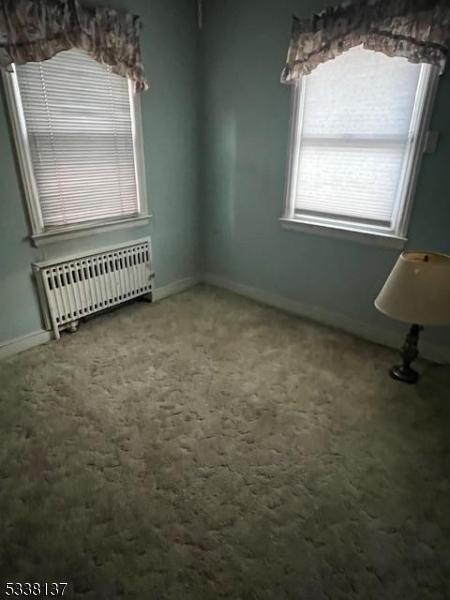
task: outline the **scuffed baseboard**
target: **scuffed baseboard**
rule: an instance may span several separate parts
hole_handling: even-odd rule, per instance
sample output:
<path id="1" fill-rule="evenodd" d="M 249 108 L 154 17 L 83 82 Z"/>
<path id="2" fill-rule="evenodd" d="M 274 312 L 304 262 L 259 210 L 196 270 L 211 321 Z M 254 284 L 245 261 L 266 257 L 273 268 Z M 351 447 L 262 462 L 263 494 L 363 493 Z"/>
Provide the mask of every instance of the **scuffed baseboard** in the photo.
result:
<path id="1" fill-rule="evenodd" d="M 0 343 L 0 360 L 4 359 L 11 356 L 29 349 L 35 346 L 46 343 L 52 339 L 52 335 L 50 331 L 40 330 L 35 332 Z"/>
<path id="2" fill-rule="evenodd" d="M 218 287 L 224 288 L 262 303 L 282 310 L 298 316 L 303 317 L 325 324 L 379 344 L 398 349 L 403 341 L 400 333 L 387 329 L 383 329 L 332 311 L 291 299 L 257 288 L 238 283 L 214 274 L 206 272 L 201 279 L 205 282 Z M 426 341 L 420 342 L 420 352 L 423 357 L 438 363 L 450 363 L 450 348 L 446 346 L 435 344 Z"/>
<path id="3" fill-rule="evenodd" d="M 156 287 L 153 293 L 153 297 L 154 301 L 158 301 L 172 295 L 179 293 L 188 289 L 200 283 L 201 279 L 199 276 L 191 276 L 168 284 L 164 286 L 160 287 Z"/>

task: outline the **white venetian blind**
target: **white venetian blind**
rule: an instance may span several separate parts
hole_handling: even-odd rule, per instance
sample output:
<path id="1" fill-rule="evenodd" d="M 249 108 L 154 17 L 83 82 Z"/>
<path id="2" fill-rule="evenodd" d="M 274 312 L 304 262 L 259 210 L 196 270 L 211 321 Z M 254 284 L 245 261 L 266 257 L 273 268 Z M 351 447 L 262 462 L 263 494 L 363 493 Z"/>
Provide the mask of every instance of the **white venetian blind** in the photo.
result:
<path id="1" fill-rule="evenodd" d="M 303 79 L 304 93 L 302 106 L 301 132 L 294 202 L 296 213 L 328 216 L 389 226 L 395 209 L 405 159 L 416 132 L 410 127 L 421 66 L 409 63 L 405 58 L 391 58 L 381 53 L 366 50 L 359 46 L 321 65 Z"/>
<path id="2" fill-rule="evenodd" d="M 134 127 L 127 79 L 112 73 L 109 67 L 102 65 L 85 53 L 77 50 L 70 50 L 59 53 L 49 60 L 38 63 L 29 63 L 16 67 L 35 177 L 44 226 L 58 226 L 96 220 L 131 216 L 139 212 L 136 180 L 134 146 Z"/>

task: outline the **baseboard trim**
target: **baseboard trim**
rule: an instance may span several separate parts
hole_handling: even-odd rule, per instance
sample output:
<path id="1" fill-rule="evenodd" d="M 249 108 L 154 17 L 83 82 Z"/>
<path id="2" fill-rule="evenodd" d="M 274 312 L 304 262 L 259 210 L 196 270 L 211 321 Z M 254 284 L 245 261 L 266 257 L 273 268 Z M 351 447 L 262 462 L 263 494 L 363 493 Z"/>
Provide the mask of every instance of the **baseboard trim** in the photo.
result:
<path id="1" fill-rule="evenodd" d="M 158 301 L 186 290 L 202 282 L 226 289 L 259 302 L 279 309 L 289 313 L 340 329 L 357 336 L 382 345 L 398 349 L 402 342 L 402 338 L 399 333 L 388 329 L 382 329 L 335 312 L 330 311 L 295 300 L 290 299 L 264 290 L 233 281 L 211 273 L 207 272 L 201 275 L 197 275 L 185 278 L 155 289 L 153 295 L 154 300 Z M 51 331 L 40 330 L 29 334 L 0 343 L 0 360 L 42 344 L 46 343 L 52 339 Z M 440 363 L 450 363 L 450 347 L 423 341 L 420 345 L 421 355 L 430 360 Z"/>
<path id="2" fill-rule="evenodd" d="M 46 343 L 52 339 L 51 331 L 40 330 L 35 332 L 0 343 L 0 360 L 4 359 L 39 345 Z M 158 301 L 167 297 L 181 292 L 194 286 L 200 282 L 199 276 L 193 276 L 176 281 L 164 286 L 155 289 L 153 293 L 153 300 Z"/>
<path id="3" fill-rule="evenodd" d="M 156 287 L 153 293 L 153 300 L 158 301 L 172 295 L 177 294 L 190 288 L 200 283 L 201 279 L 199 276 L 192 276 L 175 281 L 171 283 L 161 287 Z"/>
<path id="4" fill-rule="evenodd" d="M 264 290 L 236 282 L 214 274 L 207 272 L 202 275 L 202 280 L 212 285 L 223 288 L 262 303 L 282 310 L 286 312 L 331 326 L 376 343 L 396 349 L 400 347 L 403 340 L 400 333 L 385 328 L 383 329 L 349 317 L 336 312 L 307 304 L 297 300 L 293 300 Z M 445 346 L 431 343 L 425 341 L 420 343 L 420 351 L 422 356 L 434 362 L 443 363 L 450 363 L 450 348 Z"/>
<path id="5" fill-rule="evenodd" d="M 40 330 L 35 332 L 0 343 L 0 360 L 4 359 L 39 345 L 46 343 L 52 339 L 51 332 L 43 330 Z"/>

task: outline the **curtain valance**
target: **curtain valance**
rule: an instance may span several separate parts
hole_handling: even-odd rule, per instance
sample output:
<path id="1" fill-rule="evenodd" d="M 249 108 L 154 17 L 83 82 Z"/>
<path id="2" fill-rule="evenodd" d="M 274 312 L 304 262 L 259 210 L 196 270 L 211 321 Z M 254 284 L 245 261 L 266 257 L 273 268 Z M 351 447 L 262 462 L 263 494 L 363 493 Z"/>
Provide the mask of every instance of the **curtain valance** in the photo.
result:
<path id="1" fill-rule="evenodd" d="M 292 83 L 311 71 L 321 63 L 334 58 L 352 47 L 363 44 L 365 48 L 382 52 L 387 55 L 405 57 L 411 62 L 418 63 L 423 62 L 435 65 L 443 72 L 448 52 L 448 44 L 450 36 L 450 0 L 372 0 L 368 2 L 361 0 L 328 8 L 309 18 L 294 18 L 286 65 L 280 78 L 283 83 Z"/>
<path id="2" fill-rule="evenodd" d="M 60 51 L 76 48 L 85 51 L 98 61 L 111 66 L 113 72 L 134 80 L 137 90 L 144 90 L 148 88 L 141 61 L 139 39 L 141 23 L 139 17 L 112 9 L 81 7 L 78 0 L 0 0 L 0 66 L 8 70 L 13 62 L 18 64 L 41 61 L 51 58 Z"/>

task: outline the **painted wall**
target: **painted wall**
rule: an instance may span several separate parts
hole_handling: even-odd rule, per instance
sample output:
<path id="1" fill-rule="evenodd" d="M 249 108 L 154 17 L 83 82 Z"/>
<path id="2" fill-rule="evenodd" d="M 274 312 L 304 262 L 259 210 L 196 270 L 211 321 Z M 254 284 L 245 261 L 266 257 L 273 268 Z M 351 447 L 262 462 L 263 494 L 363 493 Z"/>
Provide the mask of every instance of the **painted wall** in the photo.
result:
<path id="1" fill-rule="evenodd" d="M 375 312 L 372 301 L 397 257 L 394 250 L 281 229 L 278 220 L 283 204 L 291 90 L 278 82 L 286 52 L 292 13 L 308 15 L 324 6 L 318 0 L 207 0 L 204 4 L 204 30 L 197 35 L 196 0 L 100 0 L 105 4 L 140 14 L 143 20 L 142 54 L 152 89 L 142 97 L 148 199 L 154 218 L 149 226 L 72 240 L 38 249 L 30 246 L 23 196 L 3 101 L 0 105 L 0 343 L 41 329 L 41 317 L 29 265 L 36 260 L 151 235 L 158 287 L 195 274 L 199 268 L 215 275 L 377 327 L 402 332 L 404 328 Z M 409 247 L 450 252 L 450 115 L 446 109 L 450 100 L 450 72 L 440 82 L 432 126 L 441 132 L 437 153 L 424 157 L 410 226 Z M 427 329 L 425 339 L 450 345 L 449 329 Z"/>
<path id="2" fill-rule="evenodd" d="M 37 249 L 32 247 L 28 239 L 27 219 L 14 148 L 9 130 L 3 93 L 0 105 L 0 343 L 38 330 L 42 327 L 39 307 L 31 274 L 31 262 L 49 257 L 108 245 L 151 235 L 158 288 L 197 273 L 199 236 L 198 215 L 198 73 L 196 4 L 191 0 L 178 0 L 172 3 L 165 0 L 102 0 L 103 4 L 130 11 L 141 16 L 143 21 L 142 46 L 143 59 L 151 89 L 142 95 L 142 106 L 148 201 L 153 217 L 150 225 L 71 240 Z"/>
<path id="3" fill-rule="evenodd" d="M 292 15 L 306 16 L 320 9 L 326 4 L 312 0 L 207 0 L 205 10 L 205 21 L 202 36 L 202 67 L 204 120 L 202 146 L 203 242 L 204 270 L 226 279 L 285 297 L 368 325 L 373 329 L 393 330 L 403 333 L 404 327 L 377 313 L 373 305 L 373 300 L 397 258 L 398 251 L 360 243 L 282 229 L 279 223 L 284 197 L 286 162 L 292 89 L 279 83 L 279 77 L 286 55 Z M 441 79 L 431 127 L 440 131 L 440 138 L 437 153 L 424 156 L 409 231 L 408 248 L 450 252 L 450 77 L 449 69 Z M 450 329 L 429 328 L 425 331 L 423 339 L 450 346 Z"/>

